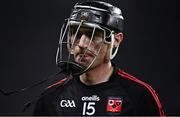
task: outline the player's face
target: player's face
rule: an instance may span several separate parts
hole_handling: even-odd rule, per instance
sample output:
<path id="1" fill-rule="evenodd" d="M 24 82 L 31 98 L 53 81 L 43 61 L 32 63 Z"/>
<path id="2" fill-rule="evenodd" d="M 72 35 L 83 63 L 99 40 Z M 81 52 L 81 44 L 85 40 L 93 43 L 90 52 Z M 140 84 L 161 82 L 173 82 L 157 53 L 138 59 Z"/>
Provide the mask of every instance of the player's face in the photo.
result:
<path id="1" fill-rule="evenodd" d="M 104 33 L 103 31 L 99 29 L 95 29 L 93 34 L 93 28 L 81 27 L 77 33 L 72 31 L 70 39 L 73 46 L 73 50 L 75 61 L 82 65 L 87 67 L 91 64 L 95 57 L 96 57 L 95 61 L 94 62 L 90 68 L 91 69 L 103 63 L 107 52 L 107 44 L 104 44 Z"/>

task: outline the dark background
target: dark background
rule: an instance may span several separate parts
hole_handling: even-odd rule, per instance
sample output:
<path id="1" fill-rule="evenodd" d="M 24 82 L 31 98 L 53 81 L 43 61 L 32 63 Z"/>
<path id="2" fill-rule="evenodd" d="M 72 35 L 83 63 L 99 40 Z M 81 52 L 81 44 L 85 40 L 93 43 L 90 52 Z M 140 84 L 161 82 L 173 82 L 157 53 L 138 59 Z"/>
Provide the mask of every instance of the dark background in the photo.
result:
<path id="1" fill-rule="evenodd" d="M 122 9 L 125 20 L 124 40 L 119 49 L 118 55 L 116 56 L 115 61 L 127 72 L 150 84 L 158 93 L 167 115 L 180 115 L 180 105 L 179 101 L 180 97 L 179 88 L 180 90 L 179 81 L 180 81 L 179 74 L 179 56 L 178 43 L 179 33 L 178 7 L 173 0 L 106 0 L 109 2 Z M 8 91 L 25 87 L 30 85 L 33 83 L 43 79 L 57 71 L 55 63 L 55 58 L 58 41 L 60 27 L 64 20 L 69 16 L 72 6 L 79 1 L 63 0 L 7 0 L 0 3 L 0 76 L 0 89 Z M 44 84 L 26 92 L 9 96 L 0 95 L 0 115 L 31 115 L 34 104 L 25 112 L 21 112 L 24 103 L 37 97 L 48 83 Z"/>

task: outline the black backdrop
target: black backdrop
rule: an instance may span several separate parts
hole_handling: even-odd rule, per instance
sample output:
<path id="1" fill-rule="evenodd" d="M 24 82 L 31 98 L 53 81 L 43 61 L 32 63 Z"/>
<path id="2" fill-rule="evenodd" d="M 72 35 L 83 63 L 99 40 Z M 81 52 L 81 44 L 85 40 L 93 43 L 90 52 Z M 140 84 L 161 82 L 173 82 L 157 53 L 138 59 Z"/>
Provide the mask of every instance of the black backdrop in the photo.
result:
<path id="1" fill-rule="evenodd" d="M 106 0 L 109 2 L 122 9 L 125 20 L 124 40 L 119 49 L 118 55 L 116 56 L 115 61 L 126 71 L 151 85 L 158 93 L 165 110 L 168 115 L 180 115 L 180 105 L 179 101 L 180 97 L 179 90 L 180 86 L 178 86 L 180 80 L 178 75 L 179 57 L 178 45 L 177 41 L 179 36 L 178 31 L 179 30 L 178 11 L 176 4 L 173 0 Z M 0 3 L 0 48 L 0 89 L 8 91 L 25 87 L 30 85 L 35 82 L 41 80 L 57 71 L 55 64 L 55 58 L 58 41 L 60 26 L 63 23 L 64 19 L 68 17 L 72 7 L 78 1 L 64 0 L 7 0 Z M 35 88 L 26 92 L 9 96 L 0 95 L 0 115 L 31 115 L 34 104 L 24 112 L 20 112 L 23 108 L 23 104 L 29 100 L 36 98 L 47 84 Z"/>

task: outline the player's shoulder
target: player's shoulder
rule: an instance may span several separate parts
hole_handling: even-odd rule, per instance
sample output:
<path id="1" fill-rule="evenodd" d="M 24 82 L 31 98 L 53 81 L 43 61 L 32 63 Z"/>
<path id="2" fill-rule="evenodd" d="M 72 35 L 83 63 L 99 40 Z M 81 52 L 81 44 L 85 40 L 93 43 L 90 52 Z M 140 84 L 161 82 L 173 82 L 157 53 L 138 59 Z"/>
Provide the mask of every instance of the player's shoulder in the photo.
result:
<path id="1" fill-rule="evenodd" d="M 139 79 L 132 75 L 131 75 L 120 68 L 118 68 L 116 73 L 119 79 L 120 84 L 129 94 L 130 95 L 133 97 L 135 96 L 138 97 L 136 96 L 142 97 L 140 96 L 147 95 L 149 97 L 153 97 L 158 103 L 159 101 L 159 99 L 157 99 L 158 94 L 157 93 L 152 86 L 151 86 L 147 83 Z"/>
<path id="2" fill-rule="evenodd" d="M 127 82 L 123 84 L 129 88 L 127 88 L 131 94 L 132 95 L 134 95 L 131 97 L 134 97 L 135 94 L 136 96 L 139 95 L 139 96 L 142 95 L 147 98 L 147 101 L 153 100 L 155 101 L 152 101 L 156 103 L 159 110 L 160 115 L 163 115 L 161 116 L 165 115 L 161 104 L 157 93 L 150 85 L 144 82 L 133 76 L 129 74 L 123 70 L 119 68 L 117 74 L 121 77 L 120 80 L 121 78 L 123 82 Z"/>
<path id="3" fill-rule="evenodd" d="M 70 77 L 64 77 L 64 78 L 56 82 L 51 85 L 47 86 L 44 90 L 39 96 L 38 98 L 37 96 L 37 100 L 33 101 L 36 103 L 36 107 L 35 111 L 36 109 L 35 114 L 37 110 L 38 111 L 40 110 L 38 109 L 44 108 L 48 108 L 48 106 L 43 106 L 45 105 L 49 105 L 54 99 L 55 98 L 63 92 L 64 88 L 68 86 L 72 80 L 71 79 Z"/>
<path id="4" fill-rule="evenodd" d="M 62 79 L 46 87 L 42 94 L 40 94 L 44 97 L 45 96 L 57 94 L 60 92 L 62 92 L 64 88 L 68 86 L 72 80 L 72 78 L 68 76 L 67 76 Z"/>
<path id="5" fill-rule="evenodd" d="M 123 70 L 124 69 L 118 68 L 117 71 L 117 73 L 116 73 L 121 80 L 120 81 L 122 85 L 126 88 L 138 91 L 147 91 L 153 93 L 154 93 L 155 90 L 147 83 L 130 74 Z"/>
<path id="6" fill-rule="evenodd" d="M 118 69 L 117 74 L 120 78 L 121 76 L 122 81 L 124 81 L 124 85 L 127 85 L 128 87 L 131 86 L 131 87 L 140 89 L 145 90 L 153 91 L 154 93 L 154 90 L 149 84 L 145 82 L 130 74 L 119 68 Z"/>

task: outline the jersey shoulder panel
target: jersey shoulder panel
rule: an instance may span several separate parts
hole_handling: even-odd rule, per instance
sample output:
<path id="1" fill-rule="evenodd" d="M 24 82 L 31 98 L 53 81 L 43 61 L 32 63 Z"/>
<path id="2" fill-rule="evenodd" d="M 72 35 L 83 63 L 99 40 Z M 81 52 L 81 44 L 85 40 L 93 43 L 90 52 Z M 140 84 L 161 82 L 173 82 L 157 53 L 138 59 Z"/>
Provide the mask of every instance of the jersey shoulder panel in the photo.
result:
<path id="1" fill-rule="evenodd" d="M 45 91 L 40 94 L 40 95 L 35 102 L 36 103 L 35 106 L 33 113 L 33 115 L 44 115 L 48 114 L 47 115 L 51 114 L 51 112 L 52 108 L 49 107 L 51 107 L 50 105 L 52 102 L 54 98 L 55 97 L 61 93 L 62 92 L 64 91 L 62 90 L 70 84 L 70 82 L 72 82 L 71 78 L 67 77 L 64 78 L 49 86 L 45 88 Z"/>
<path id="2" fill-rule="evenodd" d="M 123 70 L 122 69 L 118 69 L 118 73 L 117 74 L 123 78 L 126 79 L 127 82 L 126 83 L 128 82 L 128 85 L 125 86 L 129 87 L 128 86 L 132 87 L 131 86 L 134 88 L 131 88 L 137 91 L 148 93 L 148 95 L 153 97 L 157 105 L 159 112 L 160 116 L 165 116 L 165 114 L 159 99 L 158 96 L 158 95 L 154 89 L 148 84 L 142 81 L 131 75 L 127 73 Z"/>
<path id="3" fill-rule="evenodd" d="M 61 85 L 69 79 L 66 77 L 62 79 L 53 84 L 46 87 L 46 89 L 49 89 L 54 87 L 57 86 Z"/>
<path id="4" fill-rule="evenodd" d="M 68 76 L 67 76 L 62 79 L 46 87 L 44 92 L 41 94 L 44 95 L 51 93 L 51 92 L 54 93 L 57 89 L 60 90 L 65 87 L 70 83 L 72 78 Z"/>

